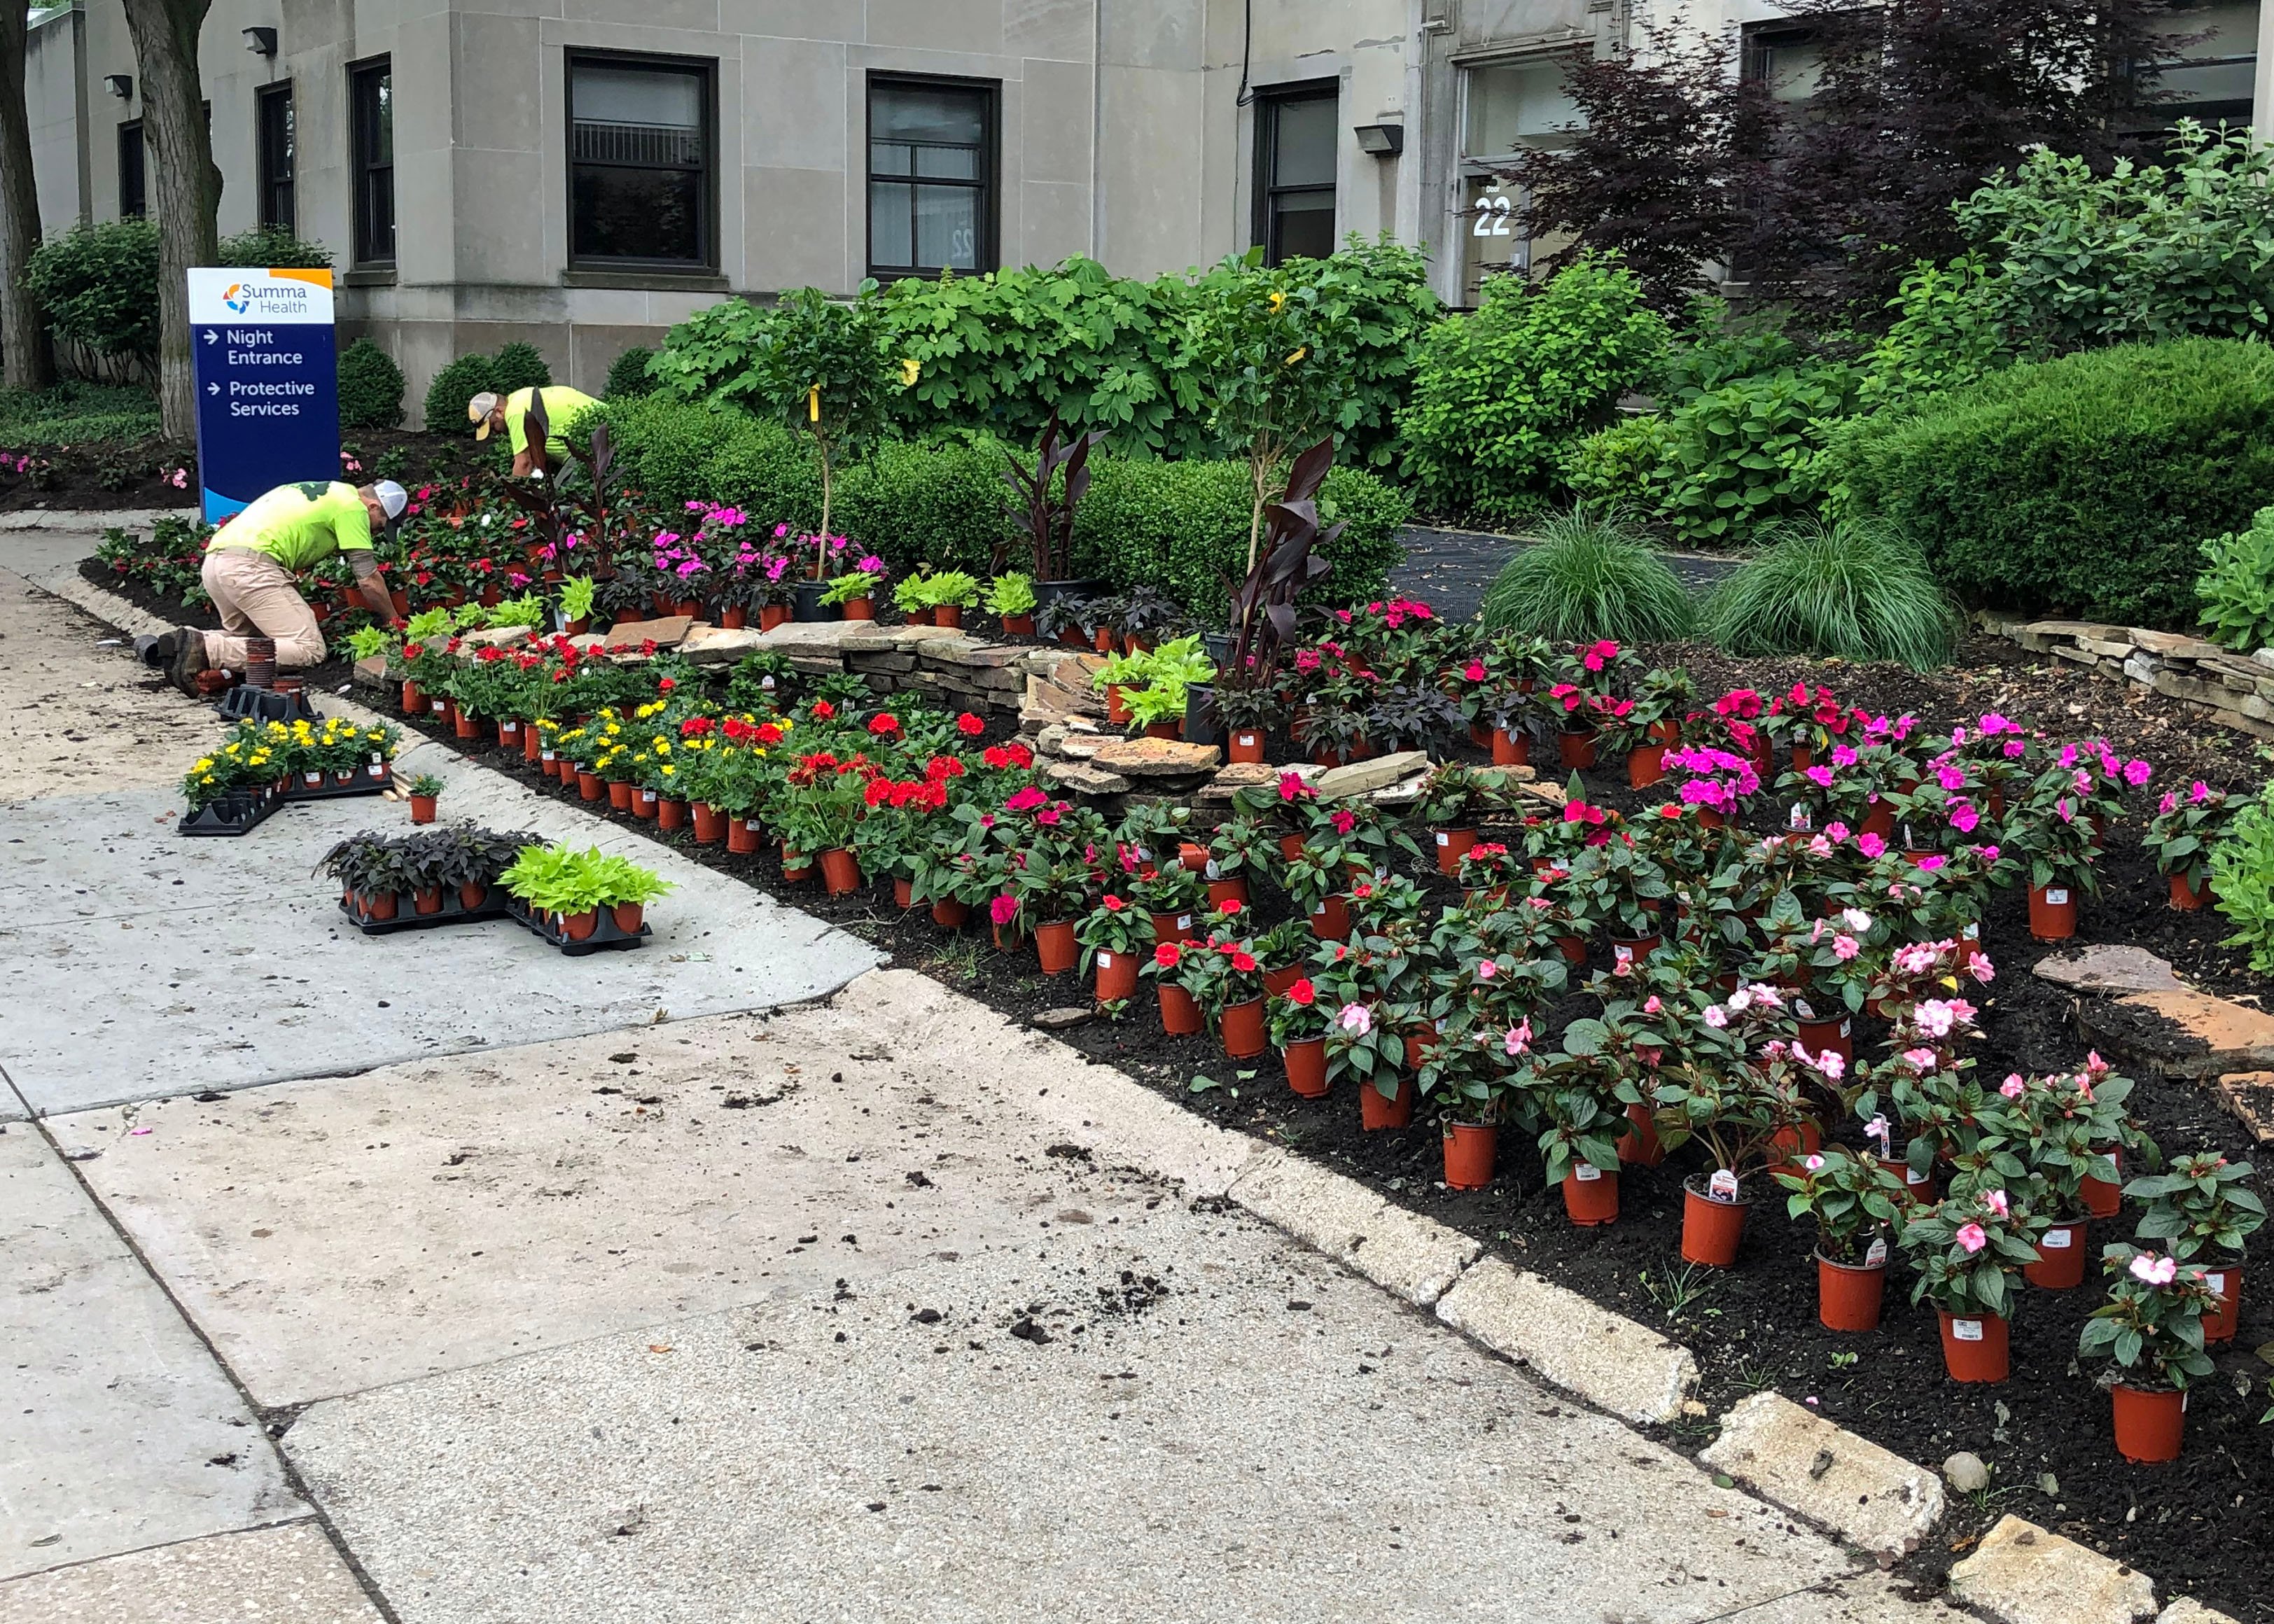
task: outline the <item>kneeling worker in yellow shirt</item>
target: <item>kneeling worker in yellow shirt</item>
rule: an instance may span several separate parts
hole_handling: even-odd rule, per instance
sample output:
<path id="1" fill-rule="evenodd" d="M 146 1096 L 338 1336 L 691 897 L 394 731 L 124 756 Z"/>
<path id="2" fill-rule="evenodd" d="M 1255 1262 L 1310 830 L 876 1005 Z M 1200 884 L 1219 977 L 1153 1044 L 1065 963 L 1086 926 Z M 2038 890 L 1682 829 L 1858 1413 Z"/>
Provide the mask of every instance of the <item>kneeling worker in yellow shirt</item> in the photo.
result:
<path id="1" fill-rule="evenodd" d="M 469 400 L 468 420 L 477 425 L 476 439 L 484 441 L 495 432 L 505 432 L 514 458 L 511 471 L 515 477 L 526 477 L 569 455 L 563 433 L 576 417 L 600 403 L 593 398 L 567 386 L 546 386 L 540 389 L 526 387 L 503 396 L 486 391 Z M 541 397 L 547 432 L 539 446 L 531 445 L 527 421 L 534 398 Z"/>
<path id="2" fill-rule="evenodd" d="M 390 630 L 401 627 L 372 545 L 374 527 L 393 530 L 407 507 L 407 492 L 391 479 L 359 487 L 343 482 L 312 481 L 280 486 L 260 496 L 227 522 L 208 541 L 200 580 L 222 621 L 221 632 L 206 632 L 185 627 L 154 639 L 140 651 L 147 663 L 167 665 L 175 686 L 194 695 L 197 673 L 210 667 L 243 669 L 249 634 L 275 640 L 278 669 L 303 668 L 322 663 L 327 649 L 312 611 L 294 585 L 293 576 L 337 553 L 348 559 L 365 603 Z"/>

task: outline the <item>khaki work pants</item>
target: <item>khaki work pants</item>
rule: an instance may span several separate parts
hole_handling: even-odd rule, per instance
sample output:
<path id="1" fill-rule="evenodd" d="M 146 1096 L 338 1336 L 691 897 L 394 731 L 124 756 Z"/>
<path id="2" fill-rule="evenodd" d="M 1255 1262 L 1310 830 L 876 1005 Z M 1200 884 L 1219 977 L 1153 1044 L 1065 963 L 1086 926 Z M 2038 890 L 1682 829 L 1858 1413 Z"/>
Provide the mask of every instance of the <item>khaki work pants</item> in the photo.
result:
<path id="1" fill-rule="evenodd" d="M 278 670 L 301 669 L 321 664 L 328 650 L 312 610 L 295 587 L 290 573 L 268 555 L 245 547 L 209 547 L 201 568 L 201 582 L 222 620 L 222 631 L 203 633 L 207 665 L 216 668 L 242 670 L 246 661 L 246 635 L 257 634 L 275 640 Z"/>

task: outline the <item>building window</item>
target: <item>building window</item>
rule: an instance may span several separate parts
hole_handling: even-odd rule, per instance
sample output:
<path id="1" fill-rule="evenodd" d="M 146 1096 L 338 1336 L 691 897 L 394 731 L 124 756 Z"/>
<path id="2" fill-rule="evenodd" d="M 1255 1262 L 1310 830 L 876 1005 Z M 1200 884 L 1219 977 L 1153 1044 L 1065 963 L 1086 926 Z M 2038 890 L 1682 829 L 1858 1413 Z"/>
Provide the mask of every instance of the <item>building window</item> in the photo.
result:
<path id="1" fill-rule="evenodd" d="M 715 263 L 712 220 L 713 125 L 711 64 L 576 55 L 569 58 L 571 259 L 578 261 L 706 268 Z"/>
<path id="2" fill-rule="evenodd" d="M 990 269 L 995 267 L 996 117 L 998 86 L 985 82 L 904 79 L 872 74 L 869 80 L 869 274 L 880 279 Z"/>
<path id="3" fill-rule="evenodd" d="M 1266 263 L 1276 266 L 1293 257 L 1326 258 L 1336 246 L 1336 177 L 1338 151 L 1338 86 L 1331 82 L 1266 93 L 1256 101 L 1256 241 L 1264 246 Z"/>
<path id="4" fill-rule="evenodd" d="M 1480 297 L 1483 278 L 1489 274 L 1531 272 L 1535 251 L 1524 189 L 1507 175 L 1522 157 L 1570 148 L 1584 127 L 1584 114 L 1568 93 L 1562 59 L 1543 57 L 1475 67 L 1465 75 L 1463 159 L 1464 303 L 1473 304 Z"/>
<path id="5" fill-rule="evenodd" d="M 1744 79 L 1766 84 L 1772 100 L 1787 104 L 1808 102 L 1820 87 L 1824 64 L 1821 46 L 1809 27 L 1769 24 L 1748 24 L 1743 29 L 1742 71 Z"/>
<path id="6" fill-rule="evenodd" d="M 396 258 L 396 222 L 393 163 L 391 71 L 388 59 L 383 58 L 350 68 L 351 162 L 354 195 L 354 259 L 358 265 L 391 266 Z"/>
<path id="7" fill-rule="evenodd" d="M 290 231 L 296 229 L 294 106 L 290 82 L 261 87 L 256 94 L 256 136 L 260 222 L 263 227 Z"/>
<path id="8" fill-rule="evenodd" d="M 139 119 L 121 123 L 117 127 L 118 213 L 121 218 L 140 218 L 147 213 L 145 139 L 142 122 Z"/>
<path id="9" fill-rule="evenodd" d="M 2157 124 L 2166 128 L 2182 117 L 2191 117 L 2216 129 L 2221 120 L 2238 125 L 2252 122 L 2259 6 L 2248 4 L 2178 5 L 2172 10 L 2167 32 L 2194 41 L 2179 49 L 2176 56 L 2158 63 L 2150 94 L 2156 99 L 2152 115 Z"/>

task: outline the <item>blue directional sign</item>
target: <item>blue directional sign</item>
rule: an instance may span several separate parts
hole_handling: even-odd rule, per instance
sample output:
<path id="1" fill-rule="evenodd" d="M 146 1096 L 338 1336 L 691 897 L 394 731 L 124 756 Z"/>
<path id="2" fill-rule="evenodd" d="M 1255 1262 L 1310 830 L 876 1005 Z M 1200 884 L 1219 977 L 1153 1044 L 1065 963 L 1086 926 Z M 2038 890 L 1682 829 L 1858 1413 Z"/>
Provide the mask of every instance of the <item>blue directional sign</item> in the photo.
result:
<path id="1" fill-rule="evenodd" d="M 281 484 L 341 477 L 332 273 L 328 269 L 242 269 L 197 267 L 187 272 L 198 409 L 198 452 L 204 520 L 217 523 Z"/>

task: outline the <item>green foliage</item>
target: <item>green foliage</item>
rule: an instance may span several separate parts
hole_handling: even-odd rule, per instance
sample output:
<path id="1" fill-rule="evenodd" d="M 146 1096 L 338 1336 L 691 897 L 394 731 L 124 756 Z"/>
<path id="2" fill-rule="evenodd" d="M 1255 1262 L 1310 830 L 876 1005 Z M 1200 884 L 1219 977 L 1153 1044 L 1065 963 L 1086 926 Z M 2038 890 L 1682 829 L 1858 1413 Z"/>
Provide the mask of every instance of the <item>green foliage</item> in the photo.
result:
<path id="1" fill-rule="evenodd" d="M 1682 582 L 1622 515 L 1602 516 L 1577 510 L 1551 516 L 1532 530 L 1530 544 L 1513 556 L 1485 595 L 1480 618 L 1488 632 L 1526 632 L 1569 644 L 1608 639 L 1624 644 L 1671 641 L 1687 635 L 1696 624 L 1697 606 Z"/>
<path id="2" fill-rule="evenodd" d="M 220 239 L 215 264 L 225 267 L 284 268 L 329 268 L 335 264 L 331 252 L 325 244 L 300 240 L 290 229 L 279 227 L 259 227 Z"/>
<path id="3" fill-rule="evenodd" d="M 1664 320 L 1645 307 L 1637 280 L 1615 258 L 1583 257 L 1542 286 L 1513 275 L 1487 280 L 1480 310 L 1471 315 L 1449 317 L 1432 328 L 1420 349 L 1411 402 L 1397 417 L 1404 441 L 1403 471 L 1418 483 L 1424 500 L 1440 510 L 1503 511 L 1547 492 L 1561 447 L 1608 424 L 1620 395 L 1649 383 L 1665 353 L 1669 335 Z"/>
<path id="4" fill-rule="evenodd" d="M 2258 509 L 2248 530 L 2225 533 L 2202 544 L 2205 568 L 2195 582 L 2201 621 L 2212 641 L 2247 652 L 2274 643 L 2274 507 Z"/>
<path id="5" fill-rule="evenodd" d="M 1627 417 L 1593 434 L 1562 442 L 1557 450 L 1558 477 L 1567 491 L 1578 503 L 1608 507 L 1643 503 L 1651 477 L 1665 460 L 1668 442 L 1665 419 L 1653 413 Z"/>
<path id="6" fill-rule="evenodd" d="M 996 549 L 1006 533 L 1001 504 L 1006 490 L 998 477 L 1009 454 L 1007 447 L 983 438 L 970 442 L 884 440 L 875 447 L 867 459 L 847 469 L 837 486 L 834 529 L 873 547 L 896 567 L 921 562 L 983 576 L 991 568 Z M 810 459 L 802 465 L 810 478 Z"/>
<path id="7" fill-rule="evenodd" d="M 516 340 L 502 346 L 493 362 L 493 387 L 501 394 L 510 394 L 525 387 L 544 387 L 553 383 L 548 366 L 540 352 L 534 345 Z"/>
<path id="8" fill-rule="evenodd" d="M 654 352 L 644 346 L 629 347 L 618 356 L 610 366 L 603 389 L 603 398 L 612 400 L 629 399 L 651 393 L 657 385 L 647 371 Z"/>
<path id="9" fill-rule="evenodd" d="M 342 426 L 350 428 L 390 428 L 402 422 L 405 380 L 403 373 L 390 357 L 368 338 L 358 338 L 340 353 L 337 362 L 339 411 Z"/>
<path id="10" fill-rule="evenodd" d="M 2270 785 L 2257 800 L 2240 808 L 2210 853 L 2210 873 L 2217 908 L 2236 929 L 2221 944 L 2248 949 L 2252 968 L 2262 974 L 2274 974 L 2274 785 Z"/>
<path id="11" fill-rule="evenodd" d="M 1207 624 L 1221 622 L 1229 608 L 1231 584 L 1245 578 L 1250 513 L 1249 471 L 1245 462 L 1199 460 L 1170 462 L 1102 455 L 1093 460 L 1094 484 L 1077 511 L 1073 544 L 1077 574 L 1105 577 L 1118 590 L 1149 585 L 1178 602 Z M 1366 602 L 1382 595 L 1389 569 L 1404 557 L 1397 533 L 1412 509 L 1406 493 L 1365 470 L 1337 468 L 1329 473 L 1317 505 L 1323 523 L 1345 522 L 1346 529 L 1332 545 L 1316 549 L 1331 568 L 1306 590 L 1306 602 L 1326 606 Z"/>
<path id="12" fill-rule="evenodd" d="M 158 434 L 161 425 L 154 402 L 147 387 L 104 386 L 66 381 L 43 391 L 0 390 L 0 445 L 19 452 L 30 448 L 79 444 L 94 440 L 130 440 Z"/>
<path id="13" fill-rule="evenodd" d="M 475 394 L 500 391 L 494 358 L 477 354 L 460 356 L 436 372 L 424 399 L 422 417 L 425 429 L 430 433 L 457 434 L 471 431 L 466 414 L 468 402 Z"/>
<path id="14" fill-rule="evenodd" d="M 1937 577 L 1964 601 L 2127 624 L 2183 626 L 2194 618 L 2202 537 L 2243 527 L 2274 495 L 2274 351 L 2262 344 L 2196 338 L 2157 345 L 2127 345 L 2001 370 L 1901 412 L 1860 419 L 1839 432 L 1825 461 L 1849 512 L 1881 514 L 1919 541 Z"/>
<path id="15" fill-rule="evenodd" d="M 1859 519 L 1832 524 L 1811 518 L 1778 528 L 1766 552 L 1743 566 L 1718 587 L 1706 604 L 1703 616 L 1709 634 L 1726 651 L 1739 657 L 1791 655 L 1832 656 L 1853 661 L 1891 660 L 1926 672 L 1947 661 L 1961 623 L 1915 545 L 1885 523 Z"/>
<path id="16" fill-rule="evenodd" d="M 1823 492 L 1819 457 L 1832 428 L 1849 410 L 1857 380 L 1844 365 L 1810 364 L 1740 377 L 1699 393 L 1669 411 L 1662 426 L 1661 461 L 1648 477 L 1653 505 L 1683 538 L 1703 546 L 1738 542 L 1766 523 L 1809 510 Z"/>
<path id="17" fill-rule="evenodd" d="M 2014 359 L 2002 285 L 1977 255 L 1956 259 L 1942 268 L 1923 261 L 1905 276 L 1891 305 L 1897 316 L 1865 358 L 1865 373 L 1857 390 L 1858 407 L 1866 411 L 1910 401 L 1928 394 L 1969 384 Z"/>
<path id="18" fill-rule="evenodd" d="M 30 256 L 24 271 L 24 283 L 46 314 L 56 335 L 101 357 L 155 358 L 159 342 L 158 279 L 158 227 L 154 220 L 138 218 L 82 225 L 46 241 Z"/>

